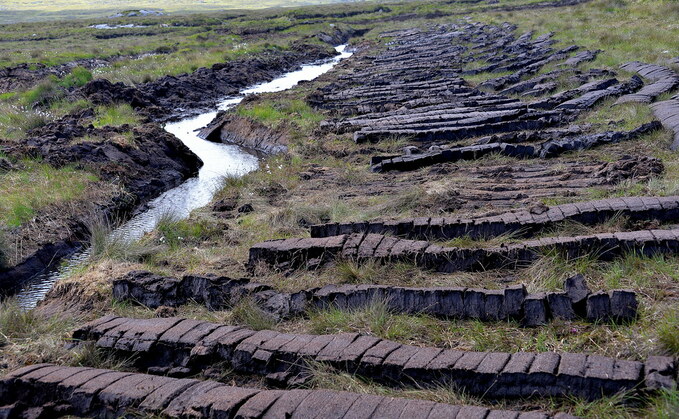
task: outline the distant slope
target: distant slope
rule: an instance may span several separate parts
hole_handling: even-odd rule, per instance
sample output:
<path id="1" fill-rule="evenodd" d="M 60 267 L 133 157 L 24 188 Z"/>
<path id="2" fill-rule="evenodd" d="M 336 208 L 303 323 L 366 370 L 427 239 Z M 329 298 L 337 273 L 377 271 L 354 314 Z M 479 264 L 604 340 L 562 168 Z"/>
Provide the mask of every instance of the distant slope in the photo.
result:
<path id="1" fill-rule="evenodd" d="M 235 10 L 256 9 L 279 7 L 296 7 L 300 6 L 339 3 L 356 3 L 370 0 L 259 0 L 255 1 L 247 0 L 203 0 L 197 1 L 179 0 L 39 0 L 3 0 L 0 4 L 0 24 L 48 20 L 107 17 L 126 10 L 148 10 L 161 11 L 165 13 L 188 12 L 206 12 L 229 9 Z"/>

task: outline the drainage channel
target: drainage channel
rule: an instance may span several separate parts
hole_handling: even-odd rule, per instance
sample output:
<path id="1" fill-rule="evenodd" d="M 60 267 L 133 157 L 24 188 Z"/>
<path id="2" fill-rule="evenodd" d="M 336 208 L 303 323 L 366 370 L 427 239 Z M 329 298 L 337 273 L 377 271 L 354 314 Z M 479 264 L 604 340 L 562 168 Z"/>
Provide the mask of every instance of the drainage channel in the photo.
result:
<path id="1" fill-rule="evenodd" d="M 210 203 L 225 177 L 241 176 L 258 168 L 258 158 L 238 146 L 207 141 L 198 137 L 197 132 L 214 119 L 219 110 L 228 110 L 241 102 L 246 95 L 284 91 L 293 87 L 302 81 L 312 80 L 329 71 L 340 61 L 352 55 L 343 44 L 335 48 L 340 53 L 332 59 L 320 63 L 304 65 L 298 70 L 286 73 L 269 82 L 259 84 L 242 90 L 238 96 L 226 98 L 218 104 L 217 110 L 204 113 L 166 124 L 164 128 L 178 138 L 204 162 L 197 176 L 189 179 L 177 187 L 167 191 L 149 203 L 146 209 L 115 230 L 111 234 L 120 240 L 138 240 L 145 234 L 153 230 L 162 217 L 169 215 L 174 219 L 185 219 L 194 210 Z M 60 267 L 37 276 L 26 285 L 17 295 L 20 306 L 25 309 L 30 309 L 36 306 L 45 296 L 57 281 L 66 277 L 88 260 L 90 252 L 88 247 L 76 253 L 63 261 Z"/>

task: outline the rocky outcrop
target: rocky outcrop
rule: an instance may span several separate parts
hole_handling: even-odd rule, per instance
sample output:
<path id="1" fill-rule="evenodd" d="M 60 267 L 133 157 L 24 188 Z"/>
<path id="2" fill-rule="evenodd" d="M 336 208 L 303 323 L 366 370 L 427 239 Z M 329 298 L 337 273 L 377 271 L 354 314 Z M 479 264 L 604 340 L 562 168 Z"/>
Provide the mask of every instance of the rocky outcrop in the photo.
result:
<path id="1" fill-rule="evenodd" d="M 251 299 L 267 313 L 277 320 L 306 315 L 310 310 L 333 308 L 344 310 L 360 309 L 374 303 L 384 303 L 392 313 L 425 314 L 447 319 L 476 319 L 484 321 L 520 320 L 522 325 L 531 327 L 545 324 L 551 319 L 573 320 L 579 317 L 594 321 L 631 321 L 636 318 L 638 305 L 635 293 L 628 290 L 614 290 L 607 293 L 592 295 L 581 276 L 567 279 L 563 292 L 529 295 L 522 284 L 503 289 L 495 290 L 454 287 L 419 288 L 372 285 L 331 285 L 299 291 L 294 293 L 278 292 L 270 286 L 245 279 L 232 279 L 224 277 L 187 275 L 180 279 L 160 276 L 149 272 L 135 271 L 113 281 L 113 296 L 115 300 L 135 302 L 154 309 L 162 306 L 175 307 L 191 302 L 204 305 L 213 310 L 229 309 L 245 298 Z M 573 297 L 573 290 L 585 290 Z"/>
<path id="2" fill-rule="evenodd" d="M 236 115 L 232 113 L 220 112 L 211 123 L 199 132 L 199 137 L 210 141 L 221 142 L 238 145 L 247 149 L 253 150 L 267 154 L 287 153 L 289 141 L 286 134 L 283 129 L 274 130 L 252 119 Z"/>
<path id="3" fill-rule="evenodd" d="M 536 207 L 526 210 L 506 213 L 492 216 L 462 219 L 455 217 L 424 217 L 372 222 L 334 223 L 315 225 L 310 228 L 311 237 L 325 237 L 356 233 L 371 233 L 386 234 L 416 240 L 434 239 L 447 240 L 460 237 L 468 237 L 475 240 L 492 238 L 508 234 L 519 237 L 530 237 L 547 228 L 554 227 L 563 222 L 572 221 L 588 225 L 603 223 L 617 216 L 627 217 L 632 221 L 645 221 L 656 220 L 662 222 L 679 222 L 679 195 L 669 197 L 636 197 L 614 198 L 560 205 L 550 207 L 544 206 Z"/>
<path id="4" fill-rule="evenodd" d="M 352 333 L 332 335 L 308 335 L 283 333 L 267 330 L 257 332 L 245 328 L 178 318 L 136 319 L 106 316 L 85 325 L 72 334 L 75 339 L 96 342 L 97 347 L 136 359 L 136 367 L 155 373 L 168 373 L 181 376 L 223 361 L 237 372 L 265 375 L 271 383 L 290 384 L 305 381 L 309 374 L 307 363 L 322 362 L 340 371 L 348 371 L 391 386 L 435 387 L 441 385 L 452 385 L 468 393 L 491 399 L 576 396 L 591 400 L 625 391 L 643 391 L 676 384 L 676 361 L 671 358 L 650 358 L 648 368 L 645 363 L 577 353 L 530 353 L 472 352 L 407 345 L 379 338 Z"/>
<path id="5" fill-rule="evenodd" d="M 169 418 L 239 418 L 246 419 L 309 418 L 384 419 L 418 417 L 430 419 L 456 418 L 473 419 L 496 418 L 532 419 L 550 419 L 548 414 L 537 412 L 524 413 L 471 406 L 457 406 L 421 400 L 414 400 L 327 390 L 272 390 L 236 387 L 213 381 L 202 381 L 194 379 L 181 379 L 82 367 L 67 367 L 48 364 L 37 364 L 14 371 L 0 381 L 0 416 L 5 417 L 58 417 L 66 415 L 81 417 L 123 417 L 128 415 Z M 558 414 L 554 419 L 571 419 L 570 415 Z"/>
<path id="6" fill-rule="evenodd" d="M 401 239 L 381 234 L 346 234 L 322 238 L 299 238 L 272 240 L 257 244 L 250 248 L 248 265 L 252 267 L 260 263 L 281 270 L 305 267 L 309 268 L 318 266 L 336 259 L 367 260 L 384 263 L 402 262 L 411 263 L 426 269 L 449 273 L 453 272 L 495 269 L 510 269 L 533 262 L 548 250 L 555 250 L 564 254 L 566 258 L 571 259 L 585 255 L 593 255 L 602 260 L 609 260 L 629 252 L 648 255 L 679 252 L 679 229 L 667 230 L 647 230 L 578 236 L 552 237 L 501 245 L 497 247 L 471 248 L 444 247 L 430 242 Z"/>

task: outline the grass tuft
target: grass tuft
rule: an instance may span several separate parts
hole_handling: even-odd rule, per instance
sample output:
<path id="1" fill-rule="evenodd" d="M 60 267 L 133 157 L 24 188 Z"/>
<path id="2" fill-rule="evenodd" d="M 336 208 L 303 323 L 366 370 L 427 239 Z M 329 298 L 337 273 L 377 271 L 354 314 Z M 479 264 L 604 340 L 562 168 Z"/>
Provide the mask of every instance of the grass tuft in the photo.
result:
<path id="1" fill-rule="evenodd" d="M 649 406 L 643 416 L 648 418 L 661 419 L 676 419 L 679 415 L 679 389 L 660 389 L 649 401 Z"/>
<path id="2" fill-rule="evenodd" d="M 121 357 L 111 351 L 97 347 L 95 342 L 85 342 L 78 346 L 70 363 L 73 366 L 115 370 L 120 371 L 128 370 L 132 368 L 137 357 L 136 355 L 128 357 Z"/>
<path id="3" fill-rule="evenodd" d="M 66 88 L 77 87 L 83 86 L 94 78 L 90 71 L 83 67 L 78 66 L 74 68 L 71 72 L 58 82 L 59 85 Z"/>
<path id="4" fill-rule="evenodd" d="M 346 310 L 336 307 L 320 310 L 314 310 L 309 313 L 310 327 L 313 333 L 320 334 L 330 334 L 346 332 L 355 332 L 372 335 L 391 340 L 410 341 L 428 335 L 435 341 L 440 324 L 428 316 L 418 316 L 395 314 L 389 309 L 387 301 L 376 300 L 361 308 Z"/>
<path id="5" fill-rule="evenodd" d="M 308 130 L 317 126 L 325 117 L 313 109 L 303 100 L 299 99 L 282 99 L 274 101 L 265 101 L 256 104 L 250 107 L 242 106 L 237 109 L 237 113 L 241 116 L 247 117 L 262 123 L 270 127 L 275 128 L 286 122 L 294 122 L 296 125 L 304 130 Z"/>
<path id="6" fill-rule="evenodd" d="M 598 260 L 595 255 L 585 255 L 572 259 L 566 257 L 556 249 L 552 249 L 545 252 L 543 256 L 531 265 L 528 270 L 530 280 L 527 286 L 530 292 L 537 292 L 562 289 L 564 280 L 568 277 L 576 274 L 591 271 L 596 265 Z"/>
<path id="7" fill-rule="evenodd" d="M 41 127 L 47 124 L 53 117 L 44 111 L 14 104 L 0 103 L 0 135 L 5 139 L 12 140 L 16 140 L 24 138 L 27 132 L 33 129 Z"/>
<path id="8" fill-rule="evenodd" d="M 101 106 L 96 109 L 95 118 L 92 123 L 97 129 L 106 126 L 118 127 L 126 124 L 131 125 L 137 125 L 141 120 L 141 118 L 129 104 L 116 104 L 118 105 L 106 106 Z"/>
<path id="9" fill-rule="evenodd" d="M 184 246 L 201 244 L 204 241 L 221 234 L 222 230 L 218 224 L 213 223 L 210 219 L 199 217 L 195 219 L 185 220 L 179 220 L 171 214 L 163 214 L 157 224 L 155 229 L 161 234 L 159 241 L 163 244 L 169 246 L 170 250 L 175 250 L 180 247 Z"/>
<path id="10" fill-rule="evenodd" d="M 131 240 L 119 234 L 115 234 L 115 224 L 109 220 L 100 218 L 96 218 L 89 222 L 88 229 L 90 233 L 90 260 L 94 261 L 109 260 L 124 262 L 141 262 L 159 253 L 164 248 L 143 240 Z"/>
<path id="11" fill-rule="evenodd" d="M 58 314 L 54 315 L 48 315 L 36 310 L 23 310 L 16 299 L 8 299 L 0 302 L 0 344 L 3 348 L 3 364 L 0 368 L 14 369 L 20 366 L 44 362 L 55 362 L 59 363 L 67 361 L 73 355 L 64 346 L 64 339 L 68 337 L 69 332 L 77 324 L 78 319 L 72 316 Z"/>
<path id="12" fill-rule="evenodd" d="M 21 96 L 21 100 L 24 105 L 31 108 L 47 105 L 64 97 L 64 91 L 58 84 L 58 79 L 55 77 L 51 77 L 44 80 L 31 89 L 24 92 Z"/>
<path id="13" fill-rule="evenodd" d="M 675 309 L 667 314 L 660 322 L 657 328 L 658 332 L 658 340 L 663 349 L 673 356 L 679 356 L 679 310 Z"/>
<path id="14" fill-rule="evenodd" d="M 269 330 L 275 328 L 276 324 L 276 320 L 270 315 L 262 310 L 252 298 L 244 298 L 233 308 L 232 312 L 233 320 L 250 328 L 257 331 L 262 330 Z"/>
<path id="15" fill-rule="evenodd" d="M 352 260 L 343 260 L 336 263 L 336 268 L 340 282 L 345 283 L 374 283 L 376 275 L 378 271 L 378 267 L 376 263 L 371 261 L 363 262 L 359 262 Z"/>

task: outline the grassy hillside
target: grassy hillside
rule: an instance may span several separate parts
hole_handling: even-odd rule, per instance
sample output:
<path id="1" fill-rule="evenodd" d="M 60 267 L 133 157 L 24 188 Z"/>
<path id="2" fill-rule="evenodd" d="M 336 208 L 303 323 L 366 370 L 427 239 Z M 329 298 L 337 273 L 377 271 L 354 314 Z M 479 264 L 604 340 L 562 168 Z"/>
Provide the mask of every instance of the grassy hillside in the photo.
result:
<path id="1" fill-rule="evenodd" d="M 0 5 L 0 24 L 8 23 L 60 19 L 106 17 L 122 11 L 142 9 L 172 13 L 194 11 L 205 12 L 228 9 L 258 9 L 278 7 L 296 7 L 308 5 L 354 2 L 362 2 L 363 0 L 266 0 L 254 2 L 243 0 L 203 0 L 198 2 L 183 0 L 163 0 L 159 1 L 141 0 L 88 1 L 84 0 L 31 1 L 27 0 L 5 0 Z"/>

